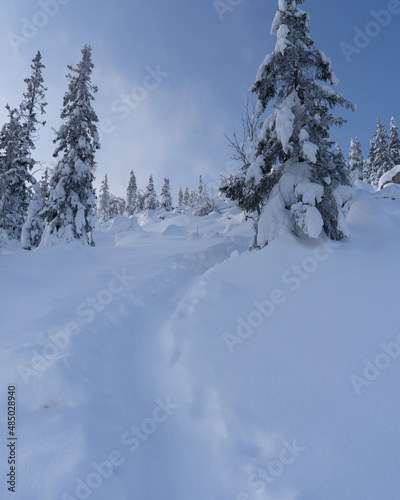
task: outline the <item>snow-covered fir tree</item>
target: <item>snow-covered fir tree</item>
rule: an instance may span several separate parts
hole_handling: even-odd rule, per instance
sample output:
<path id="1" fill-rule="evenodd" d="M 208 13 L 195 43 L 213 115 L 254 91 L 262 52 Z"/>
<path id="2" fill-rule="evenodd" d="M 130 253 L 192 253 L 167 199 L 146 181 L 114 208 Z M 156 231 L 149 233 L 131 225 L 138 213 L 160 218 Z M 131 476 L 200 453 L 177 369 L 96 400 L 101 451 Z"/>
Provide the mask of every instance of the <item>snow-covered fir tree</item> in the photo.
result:
<path id="1" fill-rule="evenodd" d="M 335 146 L 334 156 L 334 160 L 335 166 L 337 169 L 344 170 L 348 169 L 348 166 L 342 150 L 339 144 L 337 142 Z"/>
<path id="2" fill-rule="evenodd" d="M 194 201 L 197 206 L 193 214 L 199 216 L 204 216 L 209 214 L 213 211 L 215 207 L 214 200 L 214 196 L 210 196 L 207 184 L 203 180 L 202 175 L 200 175 L 199 180 L 198 189 L 194 193 Z"/>
<path id="3" fill-rule="evenodd" d="M 46 89 L 43 84 L 42 70 L 44 66 L 41 61 L 41 56 L 39 51 L 32 62 L 32 76 L 24 80 L 27 86 L 19 110 L 7 107 L 9 115 L 9 122 L 3 127 L 0 140 L 1 158 L 0 202 L 2 217 L 2 225 L 7 232 L 9 237 L 19 239 L 27 213 L 28 206 L 32 196 L 34 201 L 37 192 L 32 193 L 29 186 L 37 181 L 29 174 L 35 163 L 31 153 L 35 148 L 36 133 L 39 125 L 45 125 L 44 121 L 39 121 L 38 114 L 43 115 L 45 111 L 45 93 Z"/>
<path id="4" fill-rule="evenodd" d="M 182 206 L 184 203 L 184 197 L 183 193 L 182 186 L 179 187 L 178 198 L 178 206 Z"/>
<path id="5" fill-rule="evenodd" d="M 133 216 L 135 213 L 137 209 L 137 190 L 138 192 L 137 186 L 136 177 L 133 171 L 131 170 L 130 174 L 130 178 L 127 190 L 126 201 L 126 211 L 128 215 L 129 216 Z"/>
<path id="6" fill-rule="evenodd" d="M 47 205 L 50 195 L 50 186 L 49 181 L 50 179 L 49 172 L 48 168 L 46 168 L 41 178 L 40 182 L 41 196 L 43 201 L 45 205 Z"/>
<path id="7" fill-rule="evenodd" d="M 370 182 L 371 172 L 371 163 L 369 158 L 365 158 L 363 162 L 363 176 L 362 178 L 364 182 Z"/>
<path id="8" fill-rule="evenodd" d="M 243 172 L 246 196 L 251 199 L 254 209 L 261 207 L 261 213 L 257 220 L 254 247 L 262 247 L 278 236 L 283 227 L 290 227 L 295 234 L 305 234 L 312 238 L 318 238 L 323 230 L 331 239 L 338 240 L 346 235 L 345 216 L 351 191 L 347 170 L 337 168 L 335 162 L 334 142 L 330 138 L 330 128 L 335 125 L 341 126 L 346 120 L 333 115 L 332 110 L 338 106 L 350 109 L 356 108 L 335 89 L 338 81 L 332 70 L 330 61 L 325 54 L 316 48 L 309 35 L 309 15 L 298 7 L 302 0 L 279 0 L 279 8 L 274 19 L 271 32 L 277 39 L 274 52 L 266 57 L 258 72 L 255 83 L 251 90 L 258 95 L 257 112 L 260 117 L 271 104 L 275 110 L 264 120 L 256 146 L 255 159 Z"/>
<path id="9" fill-rule="evenodd" d="M 146 188 L 144 203 L 144 209 L 147 210 L 155 210 L 155 209 L 159 208 L 159 203 L 157 195 L 155 191 L 153 177 L 152 173 L 149 178 L 149 182 L 147 187 Z"/>
<path id="10" fill-rule="evenodd" d="M 126 203 L 124 199 L 125 198 L 115 196 L 111 193 L 110 192 L 109 199 L 109 215 L 108 220 L 125 214 L 126 208 Z"/>
<path id="11" fill-rule="evenodd" d="M 349 161 L 348 161 L 350 176 L 354 182 L 355 181 L 363 178 L 364 159 L 363 156 L 361 145 L 357 137 L 356 137 L 354 141 L 352 137 L 351 139 L 349 151 Z"/>
<path id="12" fill-rule="evenodd" d="M 170 182 L 169 178 L 164 178 L 164 182 L 161 193 L 161 206 L 164 210 L 171 211 L 172 209 L 172 199 Z"/>
<path id="13" fill-rule="evenodd" d="M 113 211 L 111 205 L 111 199 L 107 174 L 106 174 L 101 184 L 98 202 L 98 207 L 97 211 L 98 217 L 101 221 L 105 222 L 109 220 L 114 216 Z"/>
<path id="14" fill-rule="evenodd" d="M 192 204 L 196 202 L 197 198 L 197 191 L 195 190 L 190 190 L 189 199 L 189 204 Z"/>
<path id="15" fill-rule="evenodd" d="M 389 151 L 392 167 L 400 165 L 400 144 L 399 131 L 397 126 L 396 126 L 394 117 L 392 117 L 390 122 L 389 143 Z"/>
<path id="16" fill-rule="evenodd" d="M 204 216 L 208 215 L 216 209 L 217 205 L 217 200 L 214 194 L 210 195 L 207 184 L 202 184 L 201 195 L 198 194 L 197 198 L 196 207 L 192 215 L 199 216 Z"/>
<path id="17" fill-rule="evenodd" d="M 190 192 L 191 203 L 194 207 L 193 215 L 198 216 L 205 216 L 211 213 L 214 209 L 214 202 L 213 198 L 210 194 L 206 182 L 205 184 L 201 175 L 199 177 L 198 189 Z"/>
<path id="18" fill-rule="evenodd" d="M 98 89 L 91 83 L 91 76 L 93 69 L 91 47 L 87 45 L 82 49 L 82 58 L 76 68 L 68 66 L 70 71 L 67 77 L 69 81 L 68 91 L 65 95 L 61 115 L 64 123 L 59 130 L 54 142 L 58 144 L 54 154 L 55 158 L 61 156 L 51 178 L 49 205 L 47 211 L 47 223 L 43 238 L 45 247 L 59 242 L 70 242 L 78 240 L 85 244 L 94 245 L 93 235 L 95 224 L 95 207 L 96 203 L 93 185 L 95 164 L 95 153 L 100 147 L 96 123 L 98 118 L 92 106 L 94 95 Z"/>
<path id="19" fill-rule="evenodd" d="M 6 231 L 9 239 L 20 239 L 22 227 L 24 223 L 30 199 L 27 183 L 35 184 L 35 179 L 29 174 L 33 166 L 33 161 L 30 155 L 29 143 L 26 139 L 26 135 L 21 120 L 21 116 L 19 111 L 6 106 L 8 113 L 9 121 L 3 127 L 0 133 L 0 227 Z"/>
<path id="20" fill-rule="evenodd" d="M 44 87 L 44 81 L 42 71 L 45 67 L 42 62 L 42 58 L 40 50 L 32 61 L 31 70 L 32 68 L 32 75 L 24 80 L 27 86 L 27 90 L 23 95 L 24 98 L 20 106 L 21 115 L 25 137 L 30 151 L 34 150 L 37 131 L 39 126 L 44 126 L 46 122 L 40 118 L 45 114 L 45 108 L 48 104 L 45 100 L 45 93 L 48 89 Z"/>
<path id="21" fill-rule="evenodd" d="M 369 155 L 370 173 L 368 180 L 374 187 L 378 187 L 380 177 L 392 168 L 392 164 L 389 150 L 388 135 L 386 129 L 382 123 L 378 114 L 376 131 L 371 142 Z"/>
<path id="22" fill-rule="evenodd" d="M 190 203 L 190 193 L 188 187 L 185 188 L 183 203 L 185 205 L 189 205 Z"/>
<path id="23" fill-rule="evenodd" d="M 136 207 L 136 213 L 139 213 L 144 211 L 145 209 L 145 193 L 140 189 L 139 188 L 137 192 Z"/>
<path id="24" fill-rule="evenodd" d="M 42 196 L 41 188 L 39 182 L 36 182 L 33 186 L 33 195 L 28 208 L 28 216 L 22 228 L 21 243 L 21 247 L 27 250 L 31 250 L 39 246 L 43 233 L 45 225 L 43 216 L 44 208 L 44 202 Z"/>
<path id="25" fill-rule="evenodd" d="M 201 200 L 203 196 L 204 192 L 204 184 L 203 179 L 201 174 L 199 177 L 199 182 L 197 192 L 197 196 L 198 200 Z"/>

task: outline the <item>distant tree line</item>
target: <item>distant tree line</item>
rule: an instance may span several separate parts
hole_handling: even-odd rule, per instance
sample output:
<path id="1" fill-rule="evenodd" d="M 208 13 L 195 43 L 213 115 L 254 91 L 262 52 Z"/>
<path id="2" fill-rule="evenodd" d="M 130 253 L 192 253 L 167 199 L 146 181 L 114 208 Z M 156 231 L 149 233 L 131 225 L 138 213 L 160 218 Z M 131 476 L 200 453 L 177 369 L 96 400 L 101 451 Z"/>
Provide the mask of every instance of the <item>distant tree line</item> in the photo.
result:
<path id="1" fill-rule="evenodd" d="M 131 171 L 125 199 L 111 194 L 107 173 L 101 184 L 97 207 L 97 213 L 98 219 L 102 222 L 106 222 L 120 215 L 131 216 L 142 213 L 149 210 L 159 210 L 170 211 L 187 207 L 191 207 L 193 215 L 203 216 L 207 215 L 217 208 L 218 202 L 214 194 L 209 192 L 208 188 L 201 175 L 199 177 L 199 181 L 197 189 L 191 189 L 179 187 L 178 197 L 176 206 L 173 202 L 171 191 L 171 186 L 169 178 L 164 178 L 164 182 L 159 196 L 157 195 L 154 184 L 153 176 L 151 173 L 146 189 L 142 190 L 138 188 L 135 173 Z"/>

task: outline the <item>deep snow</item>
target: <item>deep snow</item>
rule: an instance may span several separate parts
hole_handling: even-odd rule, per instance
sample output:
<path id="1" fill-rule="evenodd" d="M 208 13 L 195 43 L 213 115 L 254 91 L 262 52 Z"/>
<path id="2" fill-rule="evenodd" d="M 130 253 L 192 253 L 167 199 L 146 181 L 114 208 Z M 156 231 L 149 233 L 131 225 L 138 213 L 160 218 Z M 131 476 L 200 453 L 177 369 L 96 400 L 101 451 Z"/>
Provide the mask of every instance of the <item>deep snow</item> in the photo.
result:
<path id="1" fill-rule="evenodd" d="M 391 185 L 376 193 L 360 182 L 348 219 L 350 236 L 342 242 L 300 240 L 285 231 L 262 251 L 247 251 L 252 235 L 252 225 L 233 209 L 203 217 L 167 213 L 162 221 L 153 212 L 132 221 L 119 217 L 110 228 L 99 231 L 95 249 L 73 244 L 27 252 L 14 247 L 0 254 L 0 294 L 1 312 L 0 377 L 2 445 L 0 456 L 0 497 L 22 500 L 84 499 L 103 500 L 397 500 L 400 487 L 398 468 L 400 457 L 400 331 L 398 318 L 400 225 L 400 187 Z M 17 494 L 7 493 L 6 402 L 8 385 L 17 385 L 18 418 L 17 423 L 18 448 Z"/>

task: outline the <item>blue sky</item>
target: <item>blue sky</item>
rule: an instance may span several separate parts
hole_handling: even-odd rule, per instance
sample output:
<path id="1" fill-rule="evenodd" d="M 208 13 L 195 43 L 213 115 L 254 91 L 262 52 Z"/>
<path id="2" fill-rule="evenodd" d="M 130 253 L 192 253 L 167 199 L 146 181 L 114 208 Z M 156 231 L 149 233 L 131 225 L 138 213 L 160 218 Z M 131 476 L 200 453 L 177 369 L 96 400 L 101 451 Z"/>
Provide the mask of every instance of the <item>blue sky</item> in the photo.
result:
<path id="1" fill-rule="evenodd" d="M 145 188 L 150 173 L 154 174 L 156 189 L 160 191 L 164 175 L 170 177 L 175 193 L 180 184 L 194 188 L 201 173 L 213 187 L 220 173 L 232 169 L 231 154 L 222 132 L 231 133 L 235 125 L 239 131 L 242 104 L 265 55 L 273 50 L 276 40 L 268 33 L 278 4 L 277 0 L 221 0 L 228 8 L 219 16 L 211 0 L 192 1 L 184 0 L 117 0 L 111 3 L 100 0 L 10 0 L 2 8 L 0 47 L 2 74 L 0 89 L 3 104 L 18 105 L 24 88 L 23 79 L 30 74 L 29 63 L 39 49 L 42 53 L 48 90 L 47 124 L 38 142 L 36 157 L 50 165 L 53 160 L 52 128 L 60 126 L 59 114 L 67 84 L 65 76 L 68 64 L 74 65 L 79 61 L 81 48 L 88 42 L 92 47 L 95 66 L 93 81 L 100 87 L 94 105 L 101 121 L 102 150 L 97 155 L 96 187 L 107 172 L 114 194 L 124 195 L 131 168 L 135 171 L 140 187 Z M 331 131 L 347 155 L 350 135 L 359 137 L 366 155 L 378 112 L 387 127 L 393 114 L 400 125 L 399 62 L 396 49 L 400 40 L 400 14 L 391 14 L 391 18 L 382 18 L 385 26 L 367 24 L 375 21 L 371 10 L 400 10 L 399 0 L 351 2 L 343 0 L 332 2 L 308 0 L 303 7 L 311 16 L 311 36 L 318 48 L 326 52 L 340 81 L 339 90 L 359 107 L 357 112 L 343 111 L 349 122 L 345 127 Z M 367 46 L 346 60 L 340 44 L 344 42 L 353 45 L 356 26 L 363 32 L 376 29 L 375 36 L 364 42 Z M 0 117 L 5 122 L 6 112 L 2 106 Z M 31 31 L 26 32 L 27 21 L 41 26 L 30 25 Z M 11 42 L 11 34 L 21 37 Z"/>

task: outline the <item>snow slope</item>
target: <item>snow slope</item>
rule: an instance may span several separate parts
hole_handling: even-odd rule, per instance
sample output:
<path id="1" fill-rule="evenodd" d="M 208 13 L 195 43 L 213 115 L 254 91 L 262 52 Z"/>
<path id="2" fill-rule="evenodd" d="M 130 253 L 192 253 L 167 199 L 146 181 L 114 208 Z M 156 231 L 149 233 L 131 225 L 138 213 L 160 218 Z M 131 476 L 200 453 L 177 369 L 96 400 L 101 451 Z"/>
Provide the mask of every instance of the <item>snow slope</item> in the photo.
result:
<path id="1" fill-rule="evenodd" d="M 400 245 L 400 187 L 392 185 L 377 193 L 359 188 L 349 215 L 350 237 L 341 243 L 299 240 L 284 232 L 262 251 L 248 252 L 253 229 L 235 209 L 201 218 L 182 214 L 166 214 L 164 221 L 151 214 L 132 222 L 119 218 L 112 227 L 99 233 L 95 249 L 75 244 L 27 252 L 13 248 L 0 256 L 1 339 L 0 344 L 0 395 L 5 402 L 8 385 L 16 385 L 18 406 L 17 494 L 8 493 L 5 479 L 0 485 L 0 497 L 22 500 L 55 500 L 59 499 L 128 500 L 397 500 L 399 488 L 400 430 L 399 422 L 400 330 L 397 316 L 400 275 L 397 256 Z M 0 452 L 1 478 L 8 472 L 5 444 Z M 0 415 L 4 443 L 6 417 L 5 409 Z"/>

